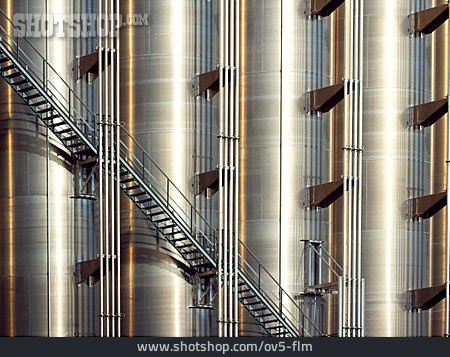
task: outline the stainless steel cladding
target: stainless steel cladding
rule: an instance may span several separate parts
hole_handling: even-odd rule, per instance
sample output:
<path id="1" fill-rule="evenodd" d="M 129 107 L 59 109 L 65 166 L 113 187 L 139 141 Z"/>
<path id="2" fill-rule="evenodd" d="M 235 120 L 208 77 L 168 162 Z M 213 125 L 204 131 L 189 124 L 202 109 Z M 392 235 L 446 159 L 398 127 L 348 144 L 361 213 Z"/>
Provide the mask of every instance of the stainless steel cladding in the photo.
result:
<path id="1" fill-rule="evenodd" d="M 218 64 L 218 16 L 217 1 L 195 1 L 156 0 L 121 2 L 121 14 L 149 14 L 149 26 L 132 26 L 121 28 L 121 116 L 126 128 L 150 155 L 180 190 L 210 222 L 217 216 L 217 197 L 207 201 L 204 197 L 195 197 L 193 188 L 194 174 L 209 171 L 217 167 L 217 149 L 218 121 L 217 98 L 209 102 L 202 98 L 195 98 L 192 89 L 193 75 L 214 70 Z M 155 336 L 190 336 L 193 325 L 197 332 L 203 330 L 198 320 L 213 321 L 218 319 L 188 308 L 192 303 L 190 276 L 182 259 L 125 196 L 122 200 L 122 310 L 124 314 L 122 321 L 122 334 L 128 336 L 150 335 Z M 172 197 L 184 209 L 184 203 L 176 197 Z"/>
<path id="2" fill-rule="evenodd" d="M 0 83 L 0 170 L 3 174 L 0 184 L 0 336 L 90 336 L 96 333 L 97 316 L 95 289 L 84 286 L 76 286 L 74 278 L 76 260 L 87 260 L 95 257 L 94 205 L 83 201 L 75 201 L 69 197 L 74 193 L 73 162 L 65 149 L 45 128 L 28 107 L 2 79 Z M 46 57 L 63 79 L 72 84 L 72 60 L 84 50 L 95 46 L 92 40 L 90 46 L 87 40 L 75 40 L 55 37 L 48 38 L 33 38 L 33 44 Z M 23 1 L 1 0 L 0 7 L 11 19 L 14 13 L 53 14 L 70 14 L 81 9 L 80 2 L 42 1 Z M 2 23 L 11 34 L 13 30 L 12 25 Z M 86 87 L 79 83 L 79 89 Z M 41 61 L 38 57 L 31 61 Z"/>
<path id="3" fill-rule="evenodd" d="M 429 222 L 408 219 L 407 211 L 409 198 L 430 194 L 430 129 L 414 129 L 408 127 L 409 107 L 427 102 L 431 100 L 431 37 L 412 37 L 408 31 L 408 14 L 431 7 L 432 1 L 364 1 L 364 65 L 363 140 L 364 145 L 363 164 L 362 274 L 366 281 L 365 308 L 365 336 L 422 336 L 428 334 L 428 314 L 407 311 L 408 290 L 429 286 L 429 249 Z M 342 210 L 339 201 L 333 219 L 337 254 L 342 246 Z M 336 31 L 340 34 L 336 45 L 338 62 L 337 69 L 343 70 L 345 65 L 342 51 L 344 40 L 342 29 L 344 19 L 341 11 Z M 342 125 L 338 123 L 335 139 L 336 174 L 341 171 L 343 134 Z M 337 123 L 343 122 L 341 114 Z"/>
<path id="4" fill-rule="evenodd" d="M 240 176 L 241 183 L 240 202 L 240 237 L 287 292 L 293 296 L 304 291 L 305 274 L 304 240 L 328 241 L 328 210 L 306 210 L 306 187 L 330 181 L 329 167 L 330 163 L 330 115 L 306 114 L 306 92 L 337 83 L 341 79 L 331 78 L 331 61 L 330 57 L 332 16 L 321 19 L 306 18 L 305 0 L 285 1 L 270 1 L 249 0 L 241 2 L 241 96 L 240 139 L 241 143 Z M 240 327 L 240 335 L 261 334 L 260 328 L 242 311 L 243 318 Z M 306 298 L 303 304 L 310 306 Z M 322 322 L 315 320 L 319 327 Z"/>
<path id="5" fill-rule="evenodd" d="M 430 225 L 430 286 L 436 286 L 441 285 L 445 282 L 446 246 L 446 206 L 442 211 L 438 212 L 432 219 Z M 432 133 L 431 156 L 432 154 L 431 173 L 431 182 L 432 192 L 442 192 L 446 190 L 447 178 L 446 159 L 447 161 L 447 132 L 448 118 L 444 115 L 431 129 Z M 435 31 L 433 35 L 434 46 L 432 66 L 433 96 L 432 100 L 438 100 L 444 98 L 448 93 L 448 21 Z M 445 300 L 432 308 L 430 318 L 430 336 L 444 336 L 445 332 Z M 437 0 L 433 5 L 439 5 L 447 3 L 445 0 Z"/>

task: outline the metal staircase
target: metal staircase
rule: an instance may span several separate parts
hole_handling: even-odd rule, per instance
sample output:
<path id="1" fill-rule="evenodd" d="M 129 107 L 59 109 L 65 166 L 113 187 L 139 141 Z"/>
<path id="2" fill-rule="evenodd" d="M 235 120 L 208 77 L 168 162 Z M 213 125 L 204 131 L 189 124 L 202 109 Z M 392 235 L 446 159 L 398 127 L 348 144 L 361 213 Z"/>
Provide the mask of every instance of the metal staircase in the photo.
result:
<path id="1" fill-rule="evenodd" d="M 100 119 L 83 102 L 38 51 L 25 37 L 8 35 L 15 26 L 0 8 L 0 74 L 13 89 L 74 156 L 78 161 L 97 157 L 97 131 Z M 216 232 L 128 132 L 122 127 L 120 142 L 120 166 L 121 188 L 158 230 L 173 246 L 193 269 L 201 273 L 216 268 L 217 245 Z M 248 311 L 270 336 L 316 336 L 322 334 L 290 296 L 282 288 L 241 241 L 239 251 L 239 300 Z"/>

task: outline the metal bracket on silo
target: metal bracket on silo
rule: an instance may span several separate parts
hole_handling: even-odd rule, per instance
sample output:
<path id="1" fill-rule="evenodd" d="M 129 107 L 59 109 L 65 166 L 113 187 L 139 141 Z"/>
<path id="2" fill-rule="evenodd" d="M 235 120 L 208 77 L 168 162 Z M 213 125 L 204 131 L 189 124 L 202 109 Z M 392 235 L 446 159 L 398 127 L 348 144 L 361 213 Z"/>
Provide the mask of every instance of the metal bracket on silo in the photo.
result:
<path id="1" fill-rule="evenodd" d="M 345 2 L 345 0 L 306 0 L 306 10 L 305 12 L 307 16 L 315 16 L 326 17 L 332 14 L 339 6 Z"/>
<path id="2" fill-rule="evenodd" d="M 307 187 L 307 208 L 325 208 L 333 203 L 343 195 L 344 191 L 344 179 L 339 180 L 314 186 Z"/>
<path id="3" fill-rule="evenodd" d="M 96 51 L 80 57 L 76 57 L 73 63 L 74 78 L 76 82 L 87 74 L 88 76 L 87 78 L 89 83 L 93 82 L 98 78 L 99 72 L 98 54 L 98 50 Z M 102 51 L 104 59 L 103 61 L 108 67 L 110 64 L 110 56 L 106 55 L 107 51 Z M 115 51 L 114 53 L 115 57 L 116 55 Z"/>
<path id="4" fill-rule="evenodd" d="M 409 15 L 409 31 L 411 35 L 425 35 L 430 34 L 433 32 L 447 20 L 449 19 L 449 4 L 444 4 L 438 6 L 420 11 Z"/>
<path id="5" fill-rule="evenodd" d="M 410 126 L 414 127 L 418 127 L 420 126 L 425 127 L 429 127 L 436 123 L 438 120 L 448 113 L 448 98 L 446 97 L 439 100 L 418 105 L 411 107 L 410 112 Z"/>
<path id="6" fill-rule="evenodd" d="M 306 108 L 305 108 L 308 113 L 316 112 L 325 113 L 329 111 L 333 108 L 340 102 L 344 99 L 345 93 L 345 85 L 346 84 L 342 83 L 337 84 L 321 88 L 311 91 L 307 92 L 306 99 Z"/>
<path id="7" fill-rule="evenodd" d="M 211 197 L 218 191 L 219 187 L 219 169 L 214 170 L 203 173 L 197 174 L 195 176 L 195 195 L 197 196 L 204 193 L 207 198 Z"/>
<path id="8" fill-rule="evenodd" d="M 408 301 L 407 310 L 428 310 L 437 304 L 445 298 L 446 288 L 445 284 L 437 286 L 424 288 L 411 290 L 408 291 Z"/>
<path id="9" fill-rule="evenodd" d="M 100 279 L 100 258 L 90 260 L 81 262 L 77 262 L 75 268 L 75 276 L 77 285 L 83 284 L 81 283 L 87 282 L 88 286 L 92 286 L 96 284 Z M 113 264 L 109 264 L 110 270 L 112 265 Z M 103 273 L 106 274 L 106 271 Z"/>
<path id="10" fill-rule="evenodd" d="M 421 219 L 429 219 L 446 206 L 447 202 L 447 192 L 438 193 L 419 197 L 410 198 L 409 207 L 410 207 L 409 211 L 409 218 L 414 220 Z"/>
<path id="11" fill-rule="evenodd" d="M 194 91 L 194 96 L 196 97 L 200 96 L 207 91 L 207 99 L 209 100 L 213 98 L 219 91 L 220 81 L 220 69 L 216 69 L 207 73 L 198 74 L 193 78 L 193 82 L 192 87 Z"/>

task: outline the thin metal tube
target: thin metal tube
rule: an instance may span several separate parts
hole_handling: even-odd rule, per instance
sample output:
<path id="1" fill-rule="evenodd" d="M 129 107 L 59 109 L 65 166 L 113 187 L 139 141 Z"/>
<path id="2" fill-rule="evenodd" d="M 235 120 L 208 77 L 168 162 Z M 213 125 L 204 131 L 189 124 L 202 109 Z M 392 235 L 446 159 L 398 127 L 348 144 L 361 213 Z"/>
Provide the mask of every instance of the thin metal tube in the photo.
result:
<path id="1" fill-rule="evenodd" d="M 120 38 L 119 34 L 116 38 L 116 83 L 117 85 L 115 89 L 116 97 L 116 169 L 116 202 L 117 206 L 116 215 L 117 224 L 116 233 L 116 254 L 117 276 L 117 285 L 116 283 L 117 291 L 117 337 L 121 337 L 121 286 L 120 281 L 121 277 L 120 272 L 120 266 L 121 262 L 120 257 L 120 185 L 120 115 L 120 45 Z M 119 13 L 119 0 L 116 0 L 116 12 Z"/>
<path id="2" fill-rule="evenodd" d="M 446 239 L 446 290 L 445 313 L 445 336 L 450 338 L 450 273 L 450 198 L 448 193 L 447 195 L 447 206 Z M 450 192 L 450 128 L 450 114 L 447 117 L 447 180 L 447 192 Z M 448 54 L 450 57 L 450 49 Z M 449 107 L 450 110 L 450 104 Z"/>
<path id="3" fill-rule="evenodd" d="M 110 337 L 110 288 L 109 265 L 110 256 L 109 231 L 109 194 L 110 196 L 109 187 L 109 182 L 108 178 L 109 174 L 109 105 L 109 68 L 105 65 L 105 118 L 104 122 L 105 134 L 105 163 L 104 167 L 105 171 L 105 248 L 106 284 L 105 290 L 106 294 L 105 300 L 106 302 L 106 337 Z M 109 47 L 109 40 L 108 36 L 105 36 L 105 46 L 106 56 L 108 55 Z M 109 0 L 105 2 L 105 12 L 106 16 L 109 16 Z"/>
<path id="4" fill-rule="evenodd" d="M 223 135 L 224 109 L 223 105 L 224 97 L 224 91 L 222 90 L 224 82 L 223 74 L 224 66 L 223 67 L 224 59 L 224 3 L 222 0 L 220 3 L 220 62 L 219 66 L 220 70 L 219 80 L 220 84 L 219 86 L 220 90 L 219 93 L 220 97 L 219 102 L 219 117 L 220 121 L 219 134 L 219 231 L 218 254 L 218 266 L 217 264 L 219 281 L 218 293 L 219 331 L 219 338 L 224 336 L 223 294 L 223 259 L 222 261 L 223 253 L 223 215 L 222 215 L 224 199 L 223 194 L 223 158 L 224 152 Z"/>
<path id="5" fill-rule="evenodd" d="M 344 182 L 343 186 L 344 196 L 343 204 L 344 208 L 343 223 L 343 275 L 344 283 L 339 295 L 339 308 L 341 309 L 342 321 L 339 325 L 340 327 L 339 333 L 343 336 L 345 336 L 343 323 L 345 318 L 346 308 L 345 302 L 346 300 L 346 293 L 345 282 L 347 278 L 347 238 L 348 240 L 347 232 L 348 228 L 347 223 L 347 217 L 348 195 L 347 189 L 348 187 L 348 154 L 346 149 L 348 142 L 348 115 L 349 99 L 347 94 L 345 98 L 344 127 L 344 161 L 343 176 Z M 346 64 L 345 72 L 345 93 L 348 94 L 349 86 L 349 79 L 350 75 L 349 70 L 349 45 L 348 41 L 349 33 L 348 19 L 350 10 L 350 3 L 348 0 L 345 4 L 346 23 L 345 30 L 345 66 Z"/>
<path id="6" fill-rule="evenodd" d="M 224 104 L 224 131 L 225 135 L 224 144 L 224 190 L 224 209 L 223 213 L 224 217 L 224 250 L 223 248 L 224 256 L 223 260 L 224 268 L 224 303 L 225 331 L 224 337 L 228 337 L 229 316 L 228 301 L 228 282 L 229 278 L 228 265 L 228 209 L 229 163 L 228 152 L 229 122 L 229 0 L 225 0 L 225 30 L 224 34 L 225 38 L 225 82 L 224 91 L 225 89 Z"/>
<path id="7" fill-rule="evenodd" d="M 363 338 L 363 309 L 364 293 L 362 289 L 361 261 L 361 245 L 362 241 L 361 237 L 362 227 L 362 192 L 363 186 L 362 177 L 363 173 L 362 169 L 363 161 L 363 151 L 362 153 L 363 143 L 362 129 L 363 123 L 363 74 L 364 44 L 363 40 L 364 22 L 364 1 L 360 0 L 360 17 L 359 40 L 360 47 L 359 52 L 360 59 L 359 60 L 360 65 L 359 70 L 359 117 L 358 119 L 359 123 L 358 127 L 359 131 L 358 135 L 359 137 L 359 144 L 358 159 L 359 163 L 358 172 L 358 243 L 358 269 L 357 273 L 358 285 L 358 320 L 359 336 Z"/>
<path id="8" fill-rule="evenodd" d="M 104 223 L 103 216 L 103 122 L 103 93 L 102 89 L 103 77 L 103 60 L 102 56 L 103 48 L 103 42 L 102 37 L 103 33 L 101 25 L 98 40 L 98 50 L 99 74 L 98 78 L 99 82 L 99 93 L 98 97 L 99 115 L 98 119 L 99 123 L 98 125 L 99 129 L 99 151 L 98 149 L 99 157 L 99 230 L 100 248 L 99 246 L 100 256 L 100 299 L 100 336 L 104 337 L 104 289 L 103 284 L 104 260 L 103 262 L 104 255 L 103 238 L 104 231 L 103 227 Z M 101 15 L 103 10 L 102 5 L 102 0 L 99 0 L 99 14 Z"/>
<path id="9" fill-rule="evenodd" d="M 115 327 L 116 323 L 115 310 L 115 241 L 115 192 L 114 188 L 115 174 L 115 160 L 116 160 L 114 144 L 114 119 L 115 104 L 114 91 L 116 86 L 114 68 L 115 68 L 114 57 L 113 19 L 114 13 L 114 0 L 111 0 L 110 9 L 110 17 L 108 22 L 110 47 L 111 47 L 110 55 L 111 87 L 111 112 L 110 116 L 111 130 L 110 129 L 111 135 L 110 149 L 111 155 L 111 220 L 111 327 L 111 336 L 115 338 Z"/>
<path id="10" fill-rule="evenodd" d="M 235 337 L 239 337 L 239 326 L 238 295 L 238 253 L 239 225 L 239 129 L 240 121 L 239 123 L 240 109 L 239 103 L 240 97 L 240 0 L 236 0 L 236 14 L 235 12 L 236 20 L 235 22 L 236 26 L 236 42 L 235 46 L 236 52 L 236 83 L 235 108 L 236 112 L 235 119 L 236 124 L 235 125 L 236 136 L 234 141 L 235 149 L 235 177 L 236 181 L 235 188 L 235 209 L 234 214 L 235 234 L 234 257 L 235 275 L 234 286 L 235 294 L 234 305 Z"/>
<path id="11" fill-rule="evenodd" d="M 358 123 L 359 111 L 359 65 L 360 67 L 359 58 L 359 0 L 356 0 L 354 12 L 354 35 L 355 41 L 354 62 L 355 60 L 354 71 L 355 84 L 354 93 L 355 98 L 354 103 L 355 108 L 353 117 L 354 125 L 354 130 L 353 134 L 355 137 L 353 155 L 353 173 L 354 177 L 353 184 L 354 189 L 353 202 L 353 212 L 352 210 L 353 219 L 352 242 L 353 240 L 352 253 L 353 258 L 352 277 L 352 336 L 356 337 L 357 328 L 356 315 L 357 308 L 356 303 L 357 255 L 357 198 L 359 181 L 358 178 L 358 153 L 359 141 L 358 130 L 359 121 Z"/>
<path id="12" fill-rule="evenodd" d="M 338 280 L 338 305 L 339 307 L 343 306 L 343 302 L 344 294 L 343 295 L 344 286 L 345 282 L 344 281 L 345 277 L 340 276 Z M 343 337 L 343 314 L 344 312 L 342 308 L 338 309 L 338 337 Z"/>
<path id="13" fill-rule="evenodd" d="M 230 168 L 229 189 L 229 260 L 228 264 L 229 268 L 229 322 L 230 320 L 229 329 L 229 336 L 233 338 L 234 332 L 234 305 L 233 301 L 234 297 L 233 290 L 235 274 L 235 271 L 233 263 L 234 244 L 234 220 L 233 222 L 234 214 L 234 179 L 235 173 L 234 146 L 233 142 L 234 134 L 234 117 L 235 113 L 234 108 L 235 100 L 234 93 L 235 95 L 234 86 L 235 82 L 234 77 L 234 64 L 235 66 L 234 57 L 234 34 L 235 36 L 234 28 L 235 24 L 234 9 L 234 0 L 230 0 L 230 37 L 229 35 L 230 56 L 230 92 L 229 139 L 228 137 L 229 144 L 230 160 L 229 164 Z"/>

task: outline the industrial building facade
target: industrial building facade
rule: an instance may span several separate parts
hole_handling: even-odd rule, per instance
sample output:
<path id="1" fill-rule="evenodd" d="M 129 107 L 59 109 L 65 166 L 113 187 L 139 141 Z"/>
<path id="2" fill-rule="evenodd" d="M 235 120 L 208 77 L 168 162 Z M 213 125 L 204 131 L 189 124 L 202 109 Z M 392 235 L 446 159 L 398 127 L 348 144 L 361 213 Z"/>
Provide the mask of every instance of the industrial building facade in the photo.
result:
<path id="1" fill-rule="evenodd" d="M 450 246 L 450 217 L 447 192 L 450 148 L 448 114 L 449 67 L 448 0 L 73 0 L 0 0 L 0 321 L 0 336 L 50 336 L 54 337 L 123 336 L 271 336 L 390 337 L 449 336 Z M 48 32 L 49 18 L 97 18 L 95 31 L 68 33 L 70 26 L 60 28 L 64 35 L 45 35 L 43 28 L 29 26 L 27 15 L 42 15 Z M 119 23 L 118 19 L 144 19 L 143 23 Z"/>

